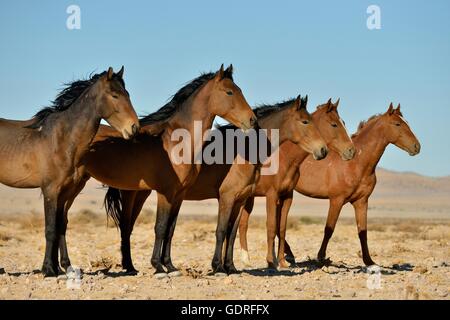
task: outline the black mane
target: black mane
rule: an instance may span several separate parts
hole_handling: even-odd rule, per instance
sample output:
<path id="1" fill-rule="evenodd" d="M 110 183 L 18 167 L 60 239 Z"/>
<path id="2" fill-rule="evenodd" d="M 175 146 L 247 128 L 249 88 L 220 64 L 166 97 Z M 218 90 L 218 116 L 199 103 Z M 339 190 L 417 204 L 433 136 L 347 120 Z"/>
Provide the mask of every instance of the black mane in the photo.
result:
<path id="1" fill-rule="evenodd" d="M 64 87 L 57 96 L 55 100 L 51 102 L 52 104 L 51 106 L 45 107 L 36 113 L 33 117 L 35 121 L 30 125 L 26 127 L 36 129 L 42 126 L 45 122 L 48 117 L 52 114 L 64 111 L 70 108 L 83 92 L 92 85 L 102 76 L 106 74 L 106 70 L 104 72 L 90 76 L 90 78 L 85 80 L 77 80 L 69 83 L 64 84 Z M 112 79 L 118 80 L 125 89 L 125 84 L 122 78 L 115 74 L 114 74 Z"/>
<path id="2" fill-rule="evenodd" d="M 262 104 L 257 106 L 252 109 L 257 118 L 257 119 L 261 119 L 290 106 L 297 99 L 293 98 L 274 104 Z M 221 125 L 216 124 L 215 127 L 218 129 L 236 129 L 237 127 L 231 124 L 227 124 Z M 300 98 L 303 100 L 304 102 L 304 98 Z"/>
<path id="3" fill-rule="evenodd" d="M 199 76 L 188 83 L 180 89 L 172 96 L 171 100 L 158 110 L 148 115 L 141 118 L 139 123 L 142 125 L 149 125 L 153 124 L 157 122 L 168 120 L 179 108 L 191 95 L 207 82 L 213 78 L 217 74 L 213 72 L 208 73 L 204 73 Z M 224 72 L 224 78 L 228 78 L 233 80 L 231 72 Z"/>

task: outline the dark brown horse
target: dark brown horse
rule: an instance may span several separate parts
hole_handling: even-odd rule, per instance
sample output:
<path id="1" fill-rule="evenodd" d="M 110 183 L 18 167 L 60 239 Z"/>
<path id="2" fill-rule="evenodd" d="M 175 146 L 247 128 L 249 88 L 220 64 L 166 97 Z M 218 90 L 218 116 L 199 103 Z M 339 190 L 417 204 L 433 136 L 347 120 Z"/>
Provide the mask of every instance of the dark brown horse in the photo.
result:
<path id="1" fill-rule="evenodd" d="M 0 182 L 10 187 L 23 188 L 41 188 L 44 197 L 46 250 L 42 271 L 45 276 L 56 276 L 59 270 L 58 257 L 58 247 L 60 240 L 64 243 L 66 212 L 78 192 L 76 187 L 83 178 L 80 172 L 80 160 L 88 150 L 100 124 L 101 119 L 105 119 L 112 126 L 126 139 L 130 138 L 139 130 L 139 123 L 123 81 L 123 67 L 116 75 L 110 67 L 107 72 L 97 74 L 86 80 L 75 81 L 67 86 L 57 97 L 52 106 L 43 109 L 37 113 L 33 119 L 26 121 L 16 121 L 0 119 Z"/>
<path id="2" fill-rule="evenodd" d="M 204 74 L 195 79 L 178 91 L 170 101 L 158 111 L 142 119 L 141 123 L 143 133 L 136 136 L 133 142 L 115 138 L 116 134 L 112 129 L 102 126 L 89 154 L 84 157 L 84 183 L 91 176 L 103 183 L 122 190 L 158 190 L 158 205 L 155 229 L 156 236 L 155 245 L 151 262 L 155 268 L 157 277 L 167 276 L 166 270 L 172 275 L 178 275 L 179 271 L 173 265 L 170 258 L 170 245 L 176 222 L 176 215 L 187 188 L 195 181 L 201 165 L 194 163 L 198 146 L 194 140 L 196 135 L 203 136 L 211 127 L 215 116 L 220 116 L 241 128 L 248 129 L 256 124 L 256 118 L 244 97 L 241 90 L 234 82 L 232 76 L 232 65 L 225 71 L 222 66 L 218 72 Z M 188 161 L 178 163 L 176 151 L 180 144 L 178 133 L 186 134 L 188 149 L 183 150 L 183 156 L 188 155 Z M 138 192 L 128 192 L 133 197 Z"/>
<path id="3" fill-rule="evenodd" d="M 297 183 L 299 176 L 299 167 L 308 155 L 308 153 L 296 147 L 288 141 L 280 146 L 280 165 L 277 174 L 272 176 L 262 176 L 256 187 L 254 196 L 265 196 L 267 209 L 267 260 L 269 268 L 277 268 L 277 264 L 282 268 L 289 267 L 284 256 L 284 239 L 286 231 L 287 216 L 293 199 L 293 191 Z M 312 115 L 313 122 L 316 123 L 320 133 L 331 150 L 338 154 L 341 159 L 348 160 L 353 158 L 355 151 L 354 146 L 337 111 L 339 100 L 334 104 L 329 100 L 326 104 L 320 105 Z M 242 251 L 242 257 L 245 262 L 249 261 L 248 254 L 246 235 L 248 224 L 248 219 L 254 203 L 253 197 L 248 199 L 242 211 L 242 215 L 240 223 L 240 239 Z M 280 239 L 278 250 L 278 262 L 274 253 L 274 240 L 277 233 Z M 315 162 L 324 162 L 325 160 Z"/>
<path id="4" fill-rule="evenodd" d="M 367 265 L 375 264 L 370 256 L 367 241 L 367 218 L 368 200 L 376 185 L 375 169 L 387 146 L 393 144 L 407 152 L 412 156 L 417 155 L 420 151 L 420 144 L 400 111 L 400 104 L 395 110 L 391 104 L 386 113 L 371 117 L 368 121 L 359 123 L 358 131 L 351 137 L 357 150 L 354 159 L 350 161 L 342 161 L 335 152 L 331 152 L 327 158 L 319 163 L 308 157 L 300 166 L 300 177 L 296 186 L 296 191 L 310 197 L 330 200 L 330 205 L 322 243 L 318 256 L 319 261 L 323 261 L 326 256 L 326 250 L 328 242 L 332 235 L 342 207 L 347 203 L 351 203 L 354 208 L 359 237 L 361 245 L 363 262 Z M 286 254 L 295 260 L 289 246 L 286 241 Z"/>
<path id="5" fill-rule="evenodd" d="M 237 221 L 240 208 L 246 200 L 253 192 L 260 173 L 260 163 L 256 161 L 252 162 L 250 158 L 249 145 L 247 149 L 243 154 L 233 150 L 233 163 L 227 163 L 223 159 L 219 159 L 220 163 L 207 164 L 203 163 L 198 177 L 193 186 L 189 188 L 185 196 L 185 200 L 202 200 L 216 198 L 219 202 L 219 208 L 218 223 L 216 233 L 216 247 L 212 263 L 213 272 L 217 274 L 232 273 L 236 271 L 233 262 L 233 245 L 231 236 L 232 228 L 237 229 Z M 325 144 L 313 123 L 309 114 L 306 109 L 307 100 L 299 97 L 279 104 L 262 106 L 253 110 L 258 118 L 259 127 L 267 131 L 269 138 L 272 129 L 279 129 L 279 142 L 290 141 L 295 145 L 299 146 L 319 159 L 323 158 L 328 153 Z M 121 228 L 122 242 L 122 263 L 125 268 L 134 270 L 130 250 L 130 236 L 135 222 L 146 199 L 150 195 L 150 191 L 140 191 L 133 198 L 128 196 L 122 198 L 122 210 L 110 211 Z M 229 140 L 234 139 L 227 134 L 227 130 L 236 130 L 235 126 L 221 126 L 218 131 L 223 140 L 222 146 L 224 155 L 232 145 Z M 209 145 L 205 144 L 205 151 Z M 267 139 L 264 135 L 261 139 Z M 224 247 L 225 237 L 227 241 Z M 225 251 L 225 259 L 222 258 Z"/>

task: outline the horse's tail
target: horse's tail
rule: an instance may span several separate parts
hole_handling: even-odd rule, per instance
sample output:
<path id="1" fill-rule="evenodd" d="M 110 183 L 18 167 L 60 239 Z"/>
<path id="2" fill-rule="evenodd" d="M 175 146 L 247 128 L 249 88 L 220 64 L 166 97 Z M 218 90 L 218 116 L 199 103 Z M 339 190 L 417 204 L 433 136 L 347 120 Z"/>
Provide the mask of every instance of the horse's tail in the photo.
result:
<path id="1" fill-rule="evenodd" d="M 116 226 L 116 227 L 120 227 L 120 223 L 121 219 L 123 205 L 122 207 L 122 196 L 120 190 L 112 187 L 109 187 L 104 200 L 104 204 L 106 211 L 108 220 L 111 217 L 114 222 Z"/>

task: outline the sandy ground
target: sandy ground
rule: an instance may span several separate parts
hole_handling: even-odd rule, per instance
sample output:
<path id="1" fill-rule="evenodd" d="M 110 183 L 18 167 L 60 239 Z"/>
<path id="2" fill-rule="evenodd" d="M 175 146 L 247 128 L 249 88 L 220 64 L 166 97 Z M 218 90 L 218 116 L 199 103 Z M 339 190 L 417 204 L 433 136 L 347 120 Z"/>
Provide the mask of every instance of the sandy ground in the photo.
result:
<path id="1" fill-rule="evenodd" d="M 38 214 L 4 215 L 0 220 L 0 299 L 350 299 L 449 299 L 450 279 L 449 243 L 450 237 L 450 219 L 437 219 L 373 218 L 369 220 L 369 244 L 373 259 L 382 266 L 380 276 L 370 276 L 362 266 L 358 240 L 353 219 L 344 217 L 339 223 L 328 249 L 328 254 L 332 261 L 329 266 L 320 266 L 313 260 L 321 242 L 324 218 L 293 215 L 290 219 L 288 237 L 297 259 L 297 265 L 288 271 L 272 272 L 265 269 L 265 223 L 261 215 L 252 217 L 249 230 L 249 249 L 254 267 L 246 269 L 241 262 L 238 248 L 235 255 L 236 266 L 243 273 L 222 278 L 209 275 L 211 260 L 214 248 L 215 215 L 181 214 L 174 239 L 173 254 L 174 263 L 183 271 L 183 277 L 159 280 L 153 277 L 153 270 L 149 262 L 153 243 L 153 226 L 154 216 L 149 209 L 139 219 L 132 238 L 135 267 L 140 270 L 138 276 L 126 276 L 121 273 L 119 245 L 119 233 L 111 225 L 107 228 L 104 216 L 88 211 L 72 214 L 69 225 L 68 241 L 72 262 L 84 271 L 80 282 L 68 280 L 65 275 L 55 278 L 45 278 L 37 271 L 41 266 L 44 250 L 42 216 Z"/>

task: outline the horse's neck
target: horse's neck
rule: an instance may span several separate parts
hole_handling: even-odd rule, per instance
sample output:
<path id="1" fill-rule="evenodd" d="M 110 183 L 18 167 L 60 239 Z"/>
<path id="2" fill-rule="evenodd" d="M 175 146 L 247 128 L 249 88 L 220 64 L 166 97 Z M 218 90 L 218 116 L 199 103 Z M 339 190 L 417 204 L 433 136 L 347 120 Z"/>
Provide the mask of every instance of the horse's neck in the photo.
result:
<path id="1" fill-rule="evenodd" d="M 63 139 L 66 146 L 66 154 L 69 154 L 75 158 L 75 162 L 81 158 L 88 149 L 98 130 L 101 119 L 96 110 L 96 97 L 89 95 L 87 91 L 79 98 L 75 101 L 73 105 L 62 113 L 57 124 L 55 124 L 54 129 L 63 134 L 59 134 L 58 138 Z"/>
<path id="2" fill-rule="evenodd" d="M 389 143 L 383 133 L 383 130 L 378 121 L 372 124 L 368 124 L 368 127 L 366 128 L 355 137 L 354 136 L 353 141 L 357 150 L 357 156 L 360 162 L 363 175 L 369 175 L 374 173 L 375 169 L 383 154 L 386 148 Z"/>
<path id="3" fill-rule="evenodd" d="M 215 115 L 210 113 L 208 109 L 210 94 L 210 88 L 209 84 L 207 84 L 187 99 L 176 113 L 171 118 L 168 122 L 162 135 L 164 149 L 170 154 L 173 147 L 179 143 L 178 141 L 172 141 L 172 134 L 174 130 L 181 129 L 187 130 L 189 133 L 191 141 L 190 145 L 191 153 L 191 164 L 172 165 L 181 181 L 185 181 L 191 175 L 190 171 L 195 167 L 199 170 L 200 164 L 194 165 L 194 159 L 201 153 L 204 142 L 203 138 L 206 131 L 212 127 Z M 187 172 L 185 168 L 189 168 Z"/>
<path id="4" fill-rule="evenodd" d="M 266 130 L 268 139 L 272 144 L 277 143 L 280 145 L 288 140 L 288 136 L 285 133 L 283 129 L 283 120 L 284 120 L 282 112 L 276 112 L 273 114 L 262 118 L 258 120 L 259 127 Z M 277 136 L 278 141 L 273 141 L 271 140 Z M 275 134 L 276 131 L 279 134 Z"/>

